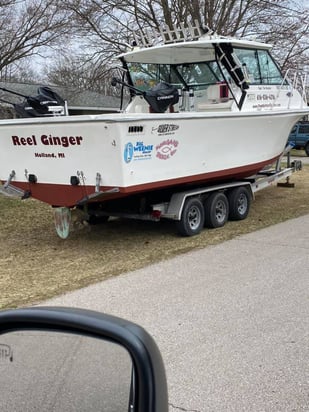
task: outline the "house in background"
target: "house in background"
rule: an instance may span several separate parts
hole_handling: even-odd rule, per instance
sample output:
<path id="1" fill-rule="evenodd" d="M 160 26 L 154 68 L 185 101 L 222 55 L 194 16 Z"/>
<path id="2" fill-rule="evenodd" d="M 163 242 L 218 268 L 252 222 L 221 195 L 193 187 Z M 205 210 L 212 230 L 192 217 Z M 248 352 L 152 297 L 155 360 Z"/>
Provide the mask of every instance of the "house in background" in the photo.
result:
<path id="1" fill-rule="evenodd" d="M 82 91 L 63 86 L 56 86 L 48 85 L 49 87 L 67 101 L 68 107 L 69 115 L 94 114 L 111 113 L 119 111 L 121 102 L 120 97 L 108 96 L 92 91 Z M 14 117 L 14 111 L 13 104 L 22 103 L 25 99 L 16 95 L 1 90 L 1 87 L 26 96 L 35 96 L 38 94 L 37 89 L 44 84 L 19 83 L 9 82 L 0 82 L 0 118 L 7 118 Z M 10 102 L 11 104 L 5 103 L 4 101 Z"/>

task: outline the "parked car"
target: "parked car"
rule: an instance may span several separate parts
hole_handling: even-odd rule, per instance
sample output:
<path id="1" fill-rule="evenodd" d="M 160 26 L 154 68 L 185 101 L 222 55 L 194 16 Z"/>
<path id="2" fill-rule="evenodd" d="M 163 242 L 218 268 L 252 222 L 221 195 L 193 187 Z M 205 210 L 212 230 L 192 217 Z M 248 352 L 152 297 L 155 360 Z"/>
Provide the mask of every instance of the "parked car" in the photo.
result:
<path id="1" fill-rule="evenodd" d="M 301 150 L 305 150 L 307 156 L 309 156 L 309 121 L 302 121 L 297 123 L 296 123 L 291 132 L 288 139 L 288 143 L 291 143 L 294 147 L 296 149 Z"/>

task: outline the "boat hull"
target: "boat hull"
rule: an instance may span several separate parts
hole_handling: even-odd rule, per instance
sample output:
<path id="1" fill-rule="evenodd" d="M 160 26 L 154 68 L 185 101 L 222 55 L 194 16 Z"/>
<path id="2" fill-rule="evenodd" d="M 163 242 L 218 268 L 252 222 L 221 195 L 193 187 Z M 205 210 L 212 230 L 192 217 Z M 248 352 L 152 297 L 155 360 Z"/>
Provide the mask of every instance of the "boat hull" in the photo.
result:
<path id="1" fill-rule="evenodd" d="M 21 189 L 34 198 L 54 206 L 65 206 L 70 207 L 90 201 L 103 201 L 136 193 L 189 184 L 206 184 L 218 181 L 238 179 L 249 177 L 277 159 L 283 151 L 293 124 L 307 112 L 301 109 L 293 111 L 245 113 L 178 113 L 157 115 L 153 114 L 116 114 L 112 115 L 63 117 L 46 119 L 20 119 L 0 122 L 0 180 L 5 183 L 14 170 L 10 184 Z"/>

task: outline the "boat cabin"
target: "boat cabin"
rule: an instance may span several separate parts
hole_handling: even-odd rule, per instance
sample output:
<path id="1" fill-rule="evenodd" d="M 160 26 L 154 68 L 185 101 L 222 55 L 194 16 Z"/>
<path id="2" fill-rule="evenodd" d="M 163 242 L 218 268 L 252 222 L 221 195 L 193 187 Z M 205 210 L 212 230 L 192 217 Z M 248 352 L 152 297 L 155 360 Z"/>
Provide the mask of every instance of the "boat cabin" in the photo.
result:
<path id="1" fill-rule="evenodd" d="M 217 111 L 226 110 L 241 110 L 245 102 L 250 102 L 261 100 L 268 105 L 274 104 L 278 97 L 274 92 L 281 88 L 285 89 L 289 86 L 287 80 L 283 77 L 279 68 L 269 51 L 272 46 L 254 41 L 232 39 L 211 35 L 206 35 L 194 41 L 184 41 L 175 43 L 135 49 L 120 56 L 123 66 L 126 71 L 128 84 L 131 88 L 132 100 L 125 112 L 149 112 L 149 104 L 147 100 L 147 93 L 155 89 L 160 90 L 159 85 L 168 85 L 178 92 L 178 102 L 170 106 L 170 110 L 177 112 L 204 111 L 213 110 Z M 260 97 L 255 93 L 259 90 Z M 261 90 L 267 90 L 264 94 Z"/>

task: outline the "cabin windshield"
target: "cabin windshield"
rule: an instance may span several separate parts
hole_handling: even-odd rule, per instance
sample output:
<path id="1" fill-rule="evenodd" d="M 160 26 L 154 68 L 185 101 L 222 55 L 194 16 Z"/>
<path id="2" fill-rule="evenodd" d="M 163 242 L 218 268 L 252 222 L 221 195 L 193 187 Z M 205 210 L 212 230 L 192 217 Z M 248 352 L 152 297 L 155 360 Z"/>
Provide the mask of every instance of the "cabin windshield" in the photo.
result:
<path id="1" fill-rule="evenodd" d="M 196 90 L 204 89 L 213 84 L 224 81 L 223 75 L 218 66 L 217 62 L 213 61 L 212 62 L 192 63 L 174 65 L 142 63 L 129 63 L 127 64 L 132 83 L 137 88 L 143 91 L 146 91 L 160 82 L 165 82 L 170 84 L 176 88 L 193 88 Z"/>
<path id="2" fill-rule="evenodd" d="M 175 64 L 164 64 L 128 62 L 127 66 L 132 85 L 141 90 L 145 91 L 151 88 L 160 82 L 166 82 L 178 89 L 182 88 L 200 90 L 205 89 L 210 85 L 216 84 L 222 82 L 232 82 L 233 74 L 229 71 L 230 69 L 222 64 L 219 66 L 217 61 L 213 61 Z M 250 85 L 276 85 L 283 84 L 283 77 L 280 70 L 267 50 L 260 49 L 238 48 L 235 47 L 223 52 L 231 55 L 235 62 L 242 70 L 245 81 Z"/>

